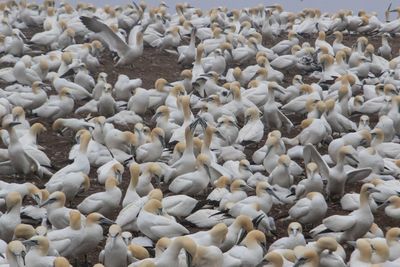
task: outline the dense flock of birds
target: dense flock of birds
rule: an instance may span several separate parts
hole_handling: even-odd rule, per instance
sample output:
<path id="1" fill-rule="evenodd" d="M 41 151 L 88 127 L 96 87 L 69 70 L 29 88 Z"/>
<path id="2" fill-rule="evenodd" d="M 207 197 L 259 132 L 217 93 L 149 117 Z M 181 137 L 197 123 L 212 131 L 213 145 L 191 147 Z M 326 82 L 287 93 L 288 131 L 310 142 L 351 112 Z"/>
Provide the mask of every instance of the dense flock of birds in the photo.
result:
<path id="1" fill-rule="evenodd" d="M 379 267 L 400 266 L 400 228 L 375 224 L 374 213 L 381 209 L 388 218 L 400 221 L 400 95 L 400 58 L 390 45 L 391 39 L 400 33 L 400 9 L 389 6 L 383 22 L 374 13 L 343 11 L 323 15 L 319 10 L 310 8 L 296 13 L 285 11 L 279 4 L 242 9 L 215 8 L 206 12 L 186 4 L 177 4 L 174 15 L 164 1 L 157 7 L 149 7 L 144 3 L 101 8 L 81 3 L 74 7 L 65 1 L 56 6 L 53 0 L 46 0 L 39 5 L 21 1 L 0 2 L 0 65 L 1 84 L 0 95 L 1 138 L 4 145 L 0 150 L 0 174 L 11 182 L 0 181 L 0 203 L 4 211 L 0 218 L 0 266 L 21 267 L 59 267 L 89 265 L 85 256 L 94 254 L 102 246 L 96 267 L 153 266 L 232 267 L 236 266 Z M 182 65 L 181 80 L 171 81 L 158 77 L 153 88 L 142 88 L 142 79 L 121 74 L 113 85 L 107 81 L 108 73 L 98 72 L 101 57 L 106 53 L 113 56 L 116 71 L 122 66 L 138 70 L 137 60 L 142 57 L 144 45 L 168 53 Z M 52 130 L 60 135 L 70 134 L 76 143 L 69 152 L 70 164 L 56 170 L 52 163 L 52 154 L 45 154 L 46 143 L 37 143 L 37 137 L 47 129 L 41 122 L 29 123 L 32 118 L 52 123 Z M 77 195 L 90 190 L 92 183 L 104 185 L 104 191 L 90 194 L 77 205 L 70 205 Z M 277 233 L 276 221 L 288 221 L 287 236 L 275 236 L 275 242 L 266 242 Z M 326 216 L 331 204 L 340 205 L 344 215 Z M 272 206 L 289 207 L 274 218 L 270 213 Z M 130 172 L 129 186 L 122 189 L 123 171 Z M 381 38 L 381 47 L 374 47 L 367 39 L 372 36 Z M 284 88 L 283 80 L 288 73 L 295 73 L 292 83 Z M 29 39 L 25 35 L 31 27 L 42 29 Z M 342 42 L 348 36 L 355 36 L 350 48 Z M 97 169 L 97 177 L 88 177 L 91 169 Z M 349 192 L 347 184 L 352 184 L 359 192 Z M 336 36 L 332 44 L 325 39 L 329 35 Z M 391 12 L 398 12 L 398 19 L 390 19 Z M 295 118 L 302 120 L 299 126 L 292 122 Z M 31 182 L 23 182 L 22 177 L 31 177 Z M 273 41 L 284 36 L 282 42 Z"/>

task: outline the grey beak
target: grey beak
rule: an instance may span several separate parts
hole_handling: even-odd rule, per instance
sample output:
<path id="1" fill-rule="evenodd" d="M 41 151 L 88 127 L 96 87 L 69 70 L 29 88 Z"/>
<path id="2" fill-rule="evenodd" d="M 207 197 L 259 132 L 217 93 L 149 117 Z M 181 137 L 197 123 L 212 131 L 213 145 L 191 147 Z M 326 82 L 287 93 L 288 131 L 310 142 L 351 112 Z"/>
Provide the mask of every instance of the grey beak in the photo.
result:
<path id="1" fill-rule="evenodd" d="M 274 197 L 279 201 L 281 201 L 281 200 L 275 193 L 271 188 L 267 188 L 266 191 L 268 193 Z"/>
<path id="2" fill-rule="evenodd" d="M 48 199 L 44 202 L 39 205 L 39 207 L 43 207 L 52 203 L 56 201 L 56 199 L 55 199 L 51 198 L 53 199 Z"/>
<path id="3" fill-rule="evenodd" d="M 31 239 L 27 240 L 21 242 L 26 246 L 34 246 L 38 244 L 37 240 L 34 240 Z"/>
<path id="4" fill-rule="evenodd" d="M 101 225 L 113 225 L 115 222 L 105 217 L 101 218 L 99 222 L 100 222 Z"/>
<path id="5" fill-rule="evenodd" d="M 21 124 L 21 122 L 15 121 L 11 122 L 9 124 L 10 127 L 13 127 L 17 125 Z"/>
<path id="6" fill-rule="evenodd" d="M 158 112 L 152 116 L 151 121 L 153 122 L 157 120 L 161 115 L 161 114 L 162 113 Z"/>

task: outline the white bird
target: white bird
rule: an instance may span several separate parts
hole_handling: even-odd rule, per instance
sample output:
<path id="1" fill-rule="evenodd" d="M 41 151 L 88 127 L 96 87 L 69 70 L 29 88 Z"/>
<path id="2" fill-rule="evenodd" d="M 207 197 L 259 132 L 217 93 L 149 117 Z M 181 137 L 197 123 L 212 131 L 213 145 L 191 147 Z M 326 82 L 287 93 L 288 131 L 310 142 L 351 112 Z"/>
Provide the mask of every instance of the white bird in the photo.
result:
<path id="1" fill-rule="evenodd" d="M 72 201 L 75 197 L 76 195 L 82 191 L 86 192 L 87 191 L 89 190 L 90 186 L 90 178 L 85 174 L 81 172 L 72 172 L 65 175 L 65 179 L 60 180 L 56 182 L 50 184 L 46 186 L 46 189 L 50 192 L 48 193 L 52 193 L 56 191 L 60 191 L 64 193 L 66 198 L 66 201 Z"/>
<path id="2" fill-rule="evenodd" d="M 240 244 L 233 247 L 228 251 L 224 253 L 224 262 L 223 266 L 255 266 L 259 264 L 262 260 L 264 255 L 264 249 L 266 241 L 265 235 L 260 231 L 254 230 L 249 232 L 245 238 Z"/>
<path id="3" fill-rule="evenodd" d="M 380 192 L 371 184 L 366 183 L 362 187 L 360 191 L 360 208 L 354 211 L 348 215 L 340 216 L 342 215 L 333 215 L 323 220 L 321 225 L 316 227 L 309 232 L 314 236 L 318 235 L 323 232 L 333 232 L 339 235 L 337 237 L 338 242 L 347 241 L 354 241 L 366 234 L 370 228 L 374 220 L 374 217 L 371 211 L 368 200 L 369 195 L 375 192 Z"/>
<path id="4" fill-rule="evenodd" d="M 139 195 L 136 191 L 136 187 L 138 183 L 139 177 L 141 172 L 140 167 L 140 165 L 136 163 L 132 163 L 129 167 L 130 173 L 130 181 L 124 197 L 122 202 L 122 206 L 125 207 L 130 204 L 136 201 L 141 198 L 140 197 Z"/>
<path id="5" fill-rule="evenodd" d="M 191 238 L 187 237 L 178 237 L 171 241 L 166 238 L 161 239 L 158 243 L 162 241 L 168 243 L 167 248 L 159 256 L 154 259 L 150 259 L 149 262 L 153 262 L 155 266 L 163 266 L 163 265 L 167 266 L 171 265 L 172 266 L 177 266 L 186 265 L 186 262 L 191 262 L 191 258 L 195 258 L 197 249 L 197 245 Z M 183 262 L 181 262 L 180 255 L 181 251 L 184 251 L 184 255 L 186 255 Z M 142 261 L 147 263 L 148 260 Z M 141 266 L 140 264 L 138 265 L 132 265 L 135 266 Z"/>
<path id="6" fill-rule="evenodd" d="M 206 231 L 200 231 L 192 234 L 186 235 L 186 236 L 191 238 L 197 245 L 206 246 L 214 246 L 218 247 L 221 246 L 225 239 L 228 231 L 228 227 L 223 223 L 219 223 L 211 228 L 210 230 Z"/>
<path id="7" fill-rule="evenodd" d="M 302 232 L 303 228 L 302 228 L 301 224 L 300 224 L 296 222 L 291 222 L 293 223 L 290 223 L 287 230 L 289 235 L 290 236 L 281 238 L 272 243 L 269 248 L 268 251 L 272 251 L 278 249 L 293 249 L 298 246 L 305 246 L 306 242 Z"/>
<path id="8" fill-rule="evenodd" d="M 141 86 L 142 86 L 142 81 L 140 78 L 134 79 L 129 79 L 129 77 L 123 74 L 118 75 L 118 79 L 114 85 L 114 89 L 116 98 L 116 100 L 123 100 L 127 101 L 130 98 L 132 90 Z"/>
<path id="9" fill-rule="evenodd" d="M 189 195 L 198 195 L 202 193 L 207 187 L 210 181 L 210 160 L 205 154 L 200 154 L 197 158 L 197 170 L 193 172 L 186 173 L 176 177 L 169 186 L 169 191 L 176 193 L 183 193 Z"/>
<path id="10" fill-rule="evenodd" d="M 144 205 L 146 204 L 148 200 L 152 199 L 156 199 L 160 201 L 162 200 L 163 196 L 162 192 L 158 189 L 154 189 L 147 195 L 141 198 L 134 202 L 129 204 L 120 211 L 118 215 L 116 220 L 116 224 L 120 225 L 123 230 L 130 231 L 138 231 L 137 222 L 137 218 Z"/>
<path id="11" fill-rule="evenodd" d="M 128 264 L 128 254 L 127 247 L 121 236 L 122 229 L 121 231 L 120 225 L 112 224 L 109 229 L 107 241 L 103 251 L 101 251 L 99 257 L 99 262 L 104 264 L 104 266 L 111 267 L 126 267 Z"/>
<path id="12" fill-rule="evenodd" d="M 173 196 L 168 196 L 163 198 L 162 201 L 163 211 L 172 216 L 179 217 L 181 217 L 180 218 L 189 216 L 196 207 L 196 206 L 199 202 L 199 201 L 191 197 L 184 195 L 171 195 Z"/>
<path id="13" fill-rule="evenodd" d="M 48 254 L 50 243 L 48 238 L 47 237 L 39 236 L 35 236 L 30 239 L 24 242 L 26 245 L 30 245 L 30 249 L 28 253 L 26 255 L 24 260 L 29 261 L 28 266 L 36 267 L 43 266 L 53 266 L 53 263 L 56 257 L 54 256 L 48 256 Z"/>
<path id="14" fill-rule="evenodd" d="M 45 207 L 47 211 L 47 219 L 51 224 L 53 229 L 63 229 L 69 225 L 69 220 L 70 212 L 73 210 L 65 207 L 66 198 L 63 192 L 56 191 L 49 195 L 47 199 L 39 205 L 41 207 Z"/>
<path id="15" fill-rule="evenodd" d="M 7 95 L 7 100 L 12 104 L 15 106 L 20 106 L 24 108 L 26 110 L 32 110 L 37 108 L 43 105 L 47 100 L 47 95 L 44 89 L 44 84 L 38 81 L 36 81 L 32 83 L 32 92 L 16 92 L 8 96 Z"/>
<path id="16" fill-rule="evenodd" d="M 78 210 L 84 214 L 88 214 L 93 212 L 97 212 L 107 217 L 109 217 L 119 205 L 121 200 L 122 194 L 121 190 L 117 187 L 117 180 L 113 177 L 108 177 L 105 183 L 105 191 L 92 194 L 86 198 L 77 206 Z"/>
<path id="17" fill-rule="evenodd" d="M 118 109 L 115 101 L 112 95 L 112 87 L 107 84 L 104 89 L 97 103 L 97 109 L 100 116 L 109 117 L 113 116 L 114 115 L 118 112 Z"/>
<path id="18" fill-rule="evenodd" d="M 155 199 L 151 199 L 145 204 L 143 208 L 140 212 L 137 220 L 137 224 L 140 231 L 148 237 L 153 240 L 157 240 L 162 237 L 172 237 L 179 236 L 185 234 L 189 234 L 189 231 L 184 227 L 171 218 L 169 218 L 158 214 L 162 214 L 162 206 L 161 202 Z"/>
<path id="19" fill-rule="evenodd" d="M 269 183 L 273 185 L 278 185 L 285 188 L 289 188 L 293 183 L 293 176 L 290 172 L 290 169 L 289 169 L 291 161 L 290 157 L 284 154 L 280 156 L 279 157 L 276 167 L 273 169 L 268 178 Z"/>
<path id="20" fill-rule="evenodd" d="M 122 176 L 124 172 L 124 166 L 116 160 L 114 159 L 104 164 L 97 169 L 97 179 L 100 184 L 105 184 L 106 179 L 111 176 L 116 178 L 119 184 L 120 183 L 122 182 Z"/>
<path id="21" fill-rule="evenodd" d="M 35 71 L 30 69 L 26 67 L 24 62 L 20 60 L 14 66 L 13 70 L 13 74 L 18 83 L 25 85 L 31 85 L 35 82 L 41 82 L 41 78 L 40 77 Z"/>
<path id="22" fill-rule="evenodd" d="M 151 132 L 151 142 L 144 144 L 140 146 L 136 149 L 136 158 L 135 156 L 136 161 L 141 162 L 152 162 L 156 161 L 161 157 L 163 150 L 165 146 L 165 137 L 164 130 L 160 128 L 156 127 L 158 128 L 154 128 Z"/>
<path id="23" fill-rule="evenodd" d="M 363 179 L 369 175 L 373 170 L 370 168 L 355 169 L 347 172 L 344 168 L 344 159 L 347 157 L 358 162 L 358 161 L 353 155 L 349 146 L 342 146 L 339 152 L 337 163 L 333 168 L 329 168 L 318 152 L 313 145 L 309 144 L 305 146 L 304 151 L 305 162 L 309 163 L 309 159 L 312 159 L 317 164 L 322 175 L 327 179 L 328 183 L 326 189 L 328 195 L 332 196 L 337 195 L 342 196 L 344 192 L 344 187 L 346 183 L 354 181 Z"/>
<path id="24" fill-rule="evenodd" d="M 6 197 L 6 202 L 7 212 L 0 216 L 0 235 L 1 239 L 7 242 L 11 241 L 13 236 L 15 227 L 21 223 L 20 211 L 22 203 L 21 195 L 17 192 L 9 192 Z"/>
<path id="25" fill-rule="evenodd" d="M 307 175 L 306 179 L 301 180 L 298 184 L 297 184 L 295 193 L 297 197 L 304 196 L 310 192 L 317 192 L 322 193 L 323 191 L 323 183 L 322 178 L 318 171 L 318 166 L 315 162 L 311 162 L 306 165 L 306 175 Z"/>
<path id="26" fill-rule="evenodd" d="M 292 206 L 289 210 L 289 215 L 291 219 L 298 221 L 303 224 L 306 224 L 320 222 L 325 216 L 328 209 L 328 206 L 322 194 L 318 192 L 310 192 L 303 198 L 296 202 L 296 204 Z"/>
<path id="27" fill-rule="evenodd" d="M 24 174 L 35 173 L 39 175 L 39 177 L 43 177 L 43 170 L 39 162 L 26 151 L 20 142 L 16 131 L 15 126 L 20 125 L 20 122 L 9 122 L 3 127 L 8 130 L 10 138 L 10 143 L 8 147 L 8 153 L 10 161 L 7 164 L 11 164 L 14 173 L 20 173 Z"/>
<path id="28" fill-rule="evenodd" d="M 23 245 L 21 241 L 15 240 L 16 241 L 12 241 L 8 244 L 5 252 L 7 260 L 9 265 L 7 266 L 22 267 L 25 265 L 24 260 L 24 255 L 26 255 L 26 249 L 24 245 Z"/>
<path id="29" fill-rule="evenodd" d="M 83 239 L 73 252 L 73 256 L 76 257 L 80 255 L 86 255 L 96 248 L 103 239 L 103 230 L 102 225 L 112 225 L 113 222 L 102 215 L 98 213 L 92 213 L 87 216 L 84 228 L 83 235 Z"/>
<path id="30" fill-rule="evenodd" d="M 142 32 L 136 32 L 136 41 L 135 45 L 129 45 L 125 42 L 117 35 L 105 24 L 100 21 L 96 18 L 92 18 L 84 16 L 81 16 L 80 18 L 82 22 L 88 29 L 101 35 L 107 43 L 111 49 L 118 53 L 119 59 L 116 66 L 133 64 L 138 57 L 142 55 L 143 51 L 143 36 Z"/>
<path id="31" fill-rule="evenodd" d="M 385 208 L 385 214 L 389 217 L 393 218 L 394 219 L 399 219 L 400 217 L 400 197 L 394 195 L 394 196 L 389 197 L 384 204 L 388 205 Z"/>
<path id="32" fill-rule="evenodd" d="M 137 185 L 136 186 L 136 192 L 141 196 L 147 195 L 148 193 L 154 189 L 152 182 L 153 177 L 156 181 L 156 184 L 160 184 L 161 182 L 163 170 L 161 167 L 159 163 L 153 162 L 151 162 L 146 165 L 145 166 L 145 170 L 143 171 L 141 176 L 139 176 Z"/>
<path id="33" fill-rule="evenodd" d="M 228 231 L 226 234 L 225 239 L 221 245 L 219 246 L 222 252 L 225 252 L 229 250 L 235 245 L 238 243 L 240 243 L 245 234 L 248 233 L 253 230 L 253 223 L 250 218 L 250 217 L 243 215 L 239 215 L 229 227 L 228 225 Z"/>
<path id="34" fill-rule="evenodd" d="M 69 222 L 70 220 L 69 226 L 65 228 L 52 231 L 47 234 L 47 236 L 50 242 L 51 246 L 55 248 L 59 253 L 61 255 L 66 257 L 70 256 L 74 253 L 76 248 L 80 245 L 83 240 L 84 236 L 84 231 L 82 225 L 80 212 L 76 210 L 71 210 L 69 214 L 70 216 Z"/>
<path id="35" fill-rule="evenodd" d="M 259 142 L 262 138 L 264 133 L 263 128 L 264 128 L 262 123 L 260 119 L 260 113 L 258 109 L 256 108 L 248 108 L 245 112 L 245 118 L 246 124 L 239 130 L 238 135 L 236 142 L 240 143 L 245 142 Z"/>
<path id="36" fill-rule="evenodd" d="M 53 121 L 54 120 L 64 117 L 72 113 L 75 104 L 71 94 L 70 93 L 68 88 L 63 88 L 59 93 L 58 97 L 50 97 L 44 104 L 37 108 L 32 111 L 32 113 L 38 116 L 43 118 L 47 118 Z"/>

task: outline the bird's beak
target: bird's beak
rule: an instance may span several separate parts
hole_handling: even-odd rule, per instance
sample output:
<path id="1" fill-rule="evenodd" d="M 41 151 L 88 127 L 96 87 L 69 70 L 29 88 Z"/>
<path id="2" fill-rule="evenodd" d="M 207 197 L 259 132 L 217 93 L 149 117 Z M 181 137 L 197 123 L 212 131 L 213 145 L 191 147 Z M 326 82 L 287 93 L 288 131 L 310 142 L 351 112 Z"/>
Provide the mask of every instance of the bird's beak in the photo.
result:
<path id="1" fill-rule="evenodd" d="M 119 185 L 120 183 L 121 185 L 122 179 L 122 173 L 118 171 L 116 175 L 116 177 Z"/>
<path id="2" fill-rule="evenodd" d="M 50 199 L 48 199 L 39 205 L 40 208 L 55 202 L 57 200 L 52 198 Z"/>
<path id="3" fill-rule="evenodd" d="M 228 52 L 233 59 L 233 54 L 232 49 L 228 49 Z"/>
<path id="4" fill-rule="evenodd" d="M 255 79 L 258 75 L 257 71 L 250 79 L 249 81 L 251 81 Z"/>
<path id="5" fill-rule="evenodd" d="M 241 229 L 238 236 L 239 236 L 238 240 L 237 240 L 236 244 L 240 244 L 245 237 L 246 235 L 246 231 L 243 229 Z"/>
<path id="6" fill-rule="evenodd" d="M 267 188 L 266 191 L 266 192 L 274 197 L 279 201 L 282 201 L 280 199 L 276 194 L 271 188 Z"/>
<path id="7" fill-rule="evenodd" d="M 378 208 L 382 208 L 388 206 L 390 204 L 389 201 L 386 201 L 384 202 L 378 206 Z"/>
<path id="8" fill-rule="evenodd" d="M 37 240 L 27 239 L 29 240 L 25 240 L 21 242 L 26 246 L 34 246 L 38 244 Z"/>
<path id="9" fill-rule="evenodd" d="M 154 177 L 156 181 L 156 183 L 159 187 L 161 183 L 161 177 L 159 175 L 155 175 Z"/>
<path id="10" fill-rule="evenodd" d="M 199 123 L 199 121 L 197 118 L 196 120 L 192 122 L 189 126 L 190 131 L 193 133 L 194 132 L 196 128 L 198 123 Z"/>
<path id="11" fill-rule="evenodd" d="M 267 150 L 265 156 L 265 158 L 268 156 L 271 150 L 271 146 L 267 146 Z"/>
<path id="12" fill-rule="evenodd" d="M 152 116 L 151 121 L 154 122 L 162 115 L 160 114 L 162 113 L 158 112 Z"/>
<path id="13" fill-rule="evenodd" d="M 294 267 L 298 267 L 302 266 L 305 262 L 305 260 L 301 258 L 300 260 L 299 258 L 293 266 Z"/>
<path id="14" fill-rule="evenodd" d="M 297 195 L 296 194 L 296 192 L 295 188 L 291 187 L 293 188 L 290 188 L 291 193 L 286 196 L 286 198 L 293 196 Z"/>
<path id="15" fill-rule="evenodd" d="M 10 121 L 9 126 L 13 127 L 17 125 L 21 124 L 21 122 L 15 121 L 12 122 L 11 123 Z"/>
<path id="16" fill-rule="evenodd" d="M 186 254 L 186 259 L 187 265 L 188 267 L 192 267 L 192 262 L 193 258 L 191 254 L 186 251 L 185 250 Z"/>
<path id="17" fill-rule="evenodd" d="M 21 255 L 16 255 L 17 266 L 20 267 L 24 267 L 25 265 L 24 257 Z"/>
<path id="18" fill-rule="evenodd" d="M 381 191 L 375 188 L 370 188 L 368 191 L 371 193 L 380 193 Z"/>
<path id="19" fill-rule="evenodd" d="M 255 189 L 246 184 L 245 186 L 245 190 L 248 191 L 254 191 Z"/>
<path id="20" fill-rule="evenodd" d="M 258 228 L 259 223 L 265 218 L 265 214 L 261 214 L 259 215 L 252 220 L 252 222 L 255 228 Z"/>
<path id="21" fill-rule="evenodd" d="M 101 218 L 99 221 L 101 226 L 102 225 L 113 225 L 115 222 L 105 217 Z"/>
<path id="22" fill-rule="evenodd" d="M 161 143 L 164 148 L 166 147 L 166 144 L 164 138 L 161 136 L 158 137 Z"/>
<path id="23" fill-rule="evenodd" d="M 292 232 L 294 236 L 296 236 L 298 232 L 298 229 L 292 229 Z"/>
<path id="24" fill-rule="evenodd" d="M 358 164 L 359 164 L 359 160 L 353 155 L 352 154 L 348 154 L 347 157 L 348 157 L 354 161 Z"/>
<path id="25" fill-rule="evenodd" d="M 204 165 L 204 167 L 206 171 L 209 178 L 211 178 L 211 175 L 209 167 L 210 166 Z"/>
<path id="26" fill-rule="evenodd" d="M 280 87 L 274 87 L 274 90 L 280 92 L 281 94 L 285 94 L 283 87 L 279 86 Z"/>

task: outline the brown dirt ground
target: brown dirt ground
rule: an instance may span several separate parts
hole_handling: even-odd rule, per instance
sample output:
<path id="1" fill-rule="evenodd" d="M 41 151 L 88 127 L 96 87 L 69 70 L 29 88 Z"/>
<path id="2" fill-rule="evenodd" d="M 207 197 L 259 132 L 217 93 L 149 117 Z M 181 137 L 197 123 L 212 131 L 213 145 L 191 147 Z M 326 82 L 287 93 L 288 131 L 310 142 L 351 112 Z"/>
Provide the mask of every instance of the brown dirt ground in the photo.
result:
<path id="1" fill-rule="evenodd" d="M 99 72 L 106 72 L 108 75 L 108 80 L 112 85 L 116 81 L 118 74 L 122 73 L 127 75 L 131 78 L 142 78 L 144 88 L 153 88 L 155 82 L 158 78 L 162 77 L 170 81 L 174 81 L 179 79 L 179 75 L 183 68 L 177 64 L 175 56 L 157 50 L 149 47 L 145 47 L 143 56 L 136 62 L 134 67 L 122 67 L 114 68 L 111 53 L 104 51 L 100 60 L 102 65 L 96 73 L 93 74 L 95 78 Z M 31 124 L 40 121 L 47 127 L 48 131 L 39 136 L 38 142 L 45 148 L 45 152 L 49 157 L 54 165 L 58 169 L 63 167 L 69 163 L 68 156 L 69 151 L 74 143 L 72 133 L 66 133 L 63 137 L 51 130 L 51 122 L 29 117 Z M 92 168 L 89 175 L 91 179 L 91 187 L 89 191 L 79 196 L 71 203 L 70 207 L 76 207 L 84 198 L 93 193 L 98 192 L 103 190 L 103 186 L 97 183 L 96 174 L 96 168 Z M 25 182 L 29 181 L 35 183 L 38 187 L 42 187 L 46 181 L 34 177 L 26 176 L 11 177 L 0 174 L 0 179 L 9 182 Z M 398 226 L 398 222 L 389 218 L 380 210 L 375 216 L 375 222 L 384 230 L 390 227 Z M 276 225 L 277 229 L 276 233 L 276 237 L 267 237 L 270 242 L 276 239 L 287 235 L 286 229 L 290 221 L 283 221 L 277 220 Z M 274 206 L 269 215 L 276 218 L 282 218 L 290 207 L 286 205 Z M 334 214 L 347 214 L 341 208 L 339 203 L 329 203 L 329 208 L 327 216 Z M 291 116 L 290 119 L 292 119 L 295 125 L 295 130 L 290 133 L 283 132 L 283 136 L 293 136 L 298 133 L 300 121 L 304 118 Z M 98 255 L 104 245 L 103 241 L 92 254 L 88 255 L 89 262 L 93 264 L 97 262 Z M 283 86 L 286 87 L 290 84 L 294 75 L 299 74 L 294 70 L 284 72 L 285 76 Z M 400 45 L 400 38 L 398 37 L 390 41 L 393 49 L 393 56 L 397 56 Z M 265 143 L 267 132 L 266 132 L 263 139 L 258 143 L 256 147 L 245 151 L 249 159 L 251 159 L 251 154 Z M 124 193 L 129 183 L 129 172 L 125 171 L 123 181 L 121 187 Z M 347 35 L 344 40 L 344 44 L 351 46 L 359 36 L 351 36 Z M 380 46 L 380 37 L 376 36 L 369 36 L 369 40 L 376 48 Z M 346 186 L 346 192 L 359 192 L 360 184 Z M 38 28 L 33 28 L 24 32 L 29 39 L 33 34 L 41 30 Z M 286 37 L 283 36 L 270 42 L 266 46 L 270 47 Z M 313 45 L 316 36 L 300 40 L 301 42 L 308 41 Z M 151 115 L 149 112 L 145 118 L 145 123 L 149 124 Z M 305 226 L 305 233 L 306 237 L 308 231 L 313 226 Z M 120 210 L 116 210 L 111 219 L 115 219 Z M 305 82 L 312 82 L 314 81 L 304 75 Z M 326 38 L 330 42 L 334 41 L 333 35 Z M 200 230 L 188 227 L 193 232 Z M 0 87 L 7 85 L 0 83 Z M 31 202 L 27 198 L 26 203 Z M 327 146 L 321 149 L 326 150 Z M 80 263 L 84 260 L 80 258 Z"/>

